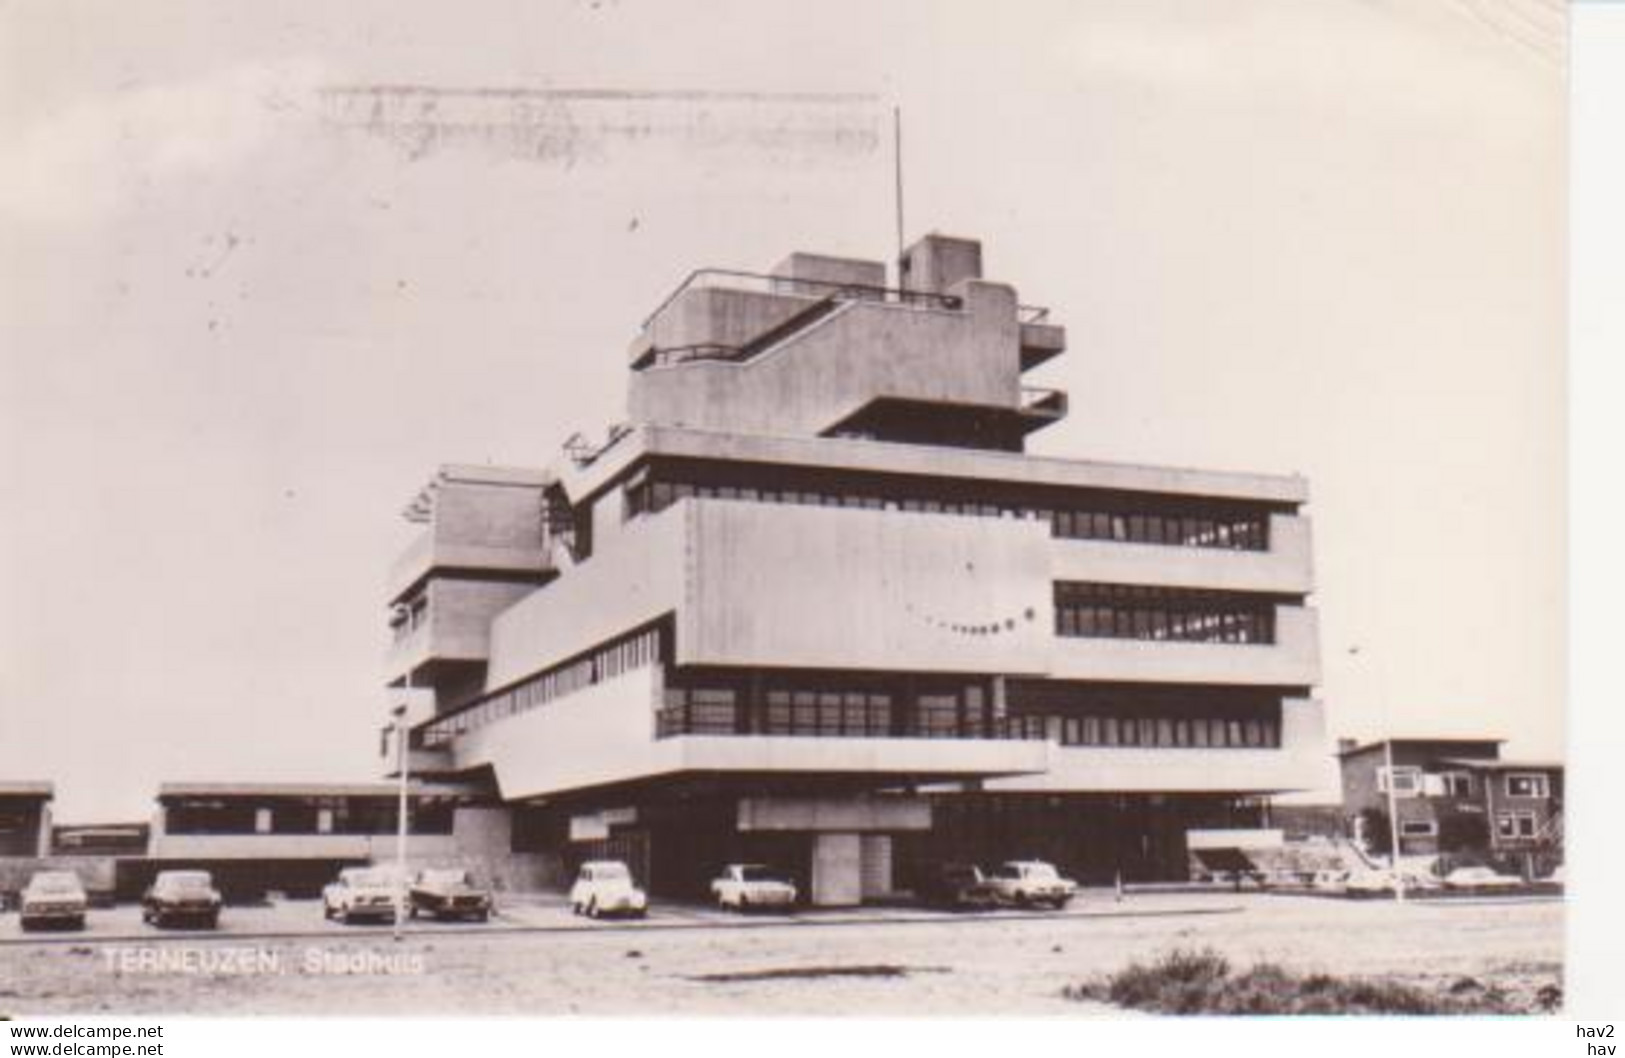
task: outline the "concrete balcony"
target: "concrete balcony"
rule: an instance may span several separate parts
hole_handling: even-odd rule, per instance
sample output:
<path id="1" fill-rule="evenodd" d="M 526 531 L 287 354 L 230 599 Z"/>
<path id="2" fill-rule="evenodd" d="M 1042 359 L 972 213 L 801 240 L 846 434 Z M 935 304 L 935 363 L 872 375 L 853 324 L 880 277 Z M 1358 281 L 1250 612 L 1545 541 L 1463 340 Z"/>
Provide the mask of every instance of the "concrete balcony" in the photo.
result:
<path id="1" fill-rule="evenodd" d="M 1274 644 L 1231 644 L 1091 638 L 1054 638 L 1050 676 L 1061 679 L 1104 681 L 1292 686 L 1305 687 L 1319 683 L 1318 617 L 1313 608 L 1282 606 L 1276 608 Z"/>
<path id="2" fill-rule="evenodd" d="M 840 774 L 886 780 L 942 780 L 1039 773 L 1047 766 L 1052 746 L 1041 740 L 882 738 L 696 735 L 655 738 L 655 708 L 662 680 L 657 669 L 641 669 L 472 730 L 454 740 L 452 747 L 458 769 L 491 766 L 504 799 L 551 795 L 577 789 L 689 773 Z"/>
<path id="3" fill-rule="evenodd" d="M 1022 371 L 1030 370 L 1063 353 L 1066 347 L 1066 327 L 1041 320 L 1030 321 L 1023 318 L 1019 326 L 1020 363 Z"/>
<path id="4" fill-rule="evenodd" d="M 485 662 L 490 656 L 490 624 L 497 615 L 537 589 L 530 585 L 480 581 L 431 580 L 425 589 L 421 613 L 400 629 L 387 655 L 386 666 L 391 679 L 417 673 L 426 666 L 440 662 Z"/>
<path id="5" fill-rule="evenodd" d="M 452 542 L 440 538 L 430 529 L 418 535 L 392 564 L 387 581 L 389 597 L 392 601 L 400 600 L 416 585 L 436 570 L 447 569 L 493 573 L 511 573 L 521 580 L 538 580 L 555 570 L 549 553 L 543 547 L 491 546 Z"/>
<path id="6" fill-rule="evenodd" d="M 1051 542 L 1051 562 L 1054 580 L 1130 584 L 1303 595 L 1313 592 L 1311 521 L 1307 517 L 1278 514 L 1269 516 L 1269 550 L 1255 551 L 1058 538 Z"/>

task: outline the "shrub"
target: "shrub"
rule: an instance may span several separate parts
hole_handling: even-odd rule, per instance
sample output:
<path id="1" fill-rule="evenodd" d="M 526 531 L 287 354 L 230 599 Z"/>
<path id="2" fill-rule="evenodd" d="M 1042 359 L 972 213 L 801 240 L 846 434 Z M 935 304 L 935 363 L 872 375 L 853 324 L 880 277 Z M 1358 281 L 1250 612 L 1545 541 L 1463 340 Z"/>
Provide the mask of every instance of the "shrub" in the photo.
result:
<path id="1" fill-rule="evenodd" d="M 1174 950 L 1149 963 L 1136 962 L 1106 978 L 1066 988 L 1063 994 L 1075 1000 L 1108 1001 L 1127 1008 L 1167 1014 L 1290 1015 L 1374 1014 L 1401 1015 L 1514 1013 L 1520 1012 L 1498 988 L 1487 988 L 1466 977 L 1434 991 L 1395 981 L 1339 977 L 1323 973 L 1298 974 L 1272 963 L 1260 963 L 1234 974 L 1227 959 L 1209 948 L 1199 951 Z M 1561 998 L 1542 995 L 1536 1002 L 1558 1002 Z"/>

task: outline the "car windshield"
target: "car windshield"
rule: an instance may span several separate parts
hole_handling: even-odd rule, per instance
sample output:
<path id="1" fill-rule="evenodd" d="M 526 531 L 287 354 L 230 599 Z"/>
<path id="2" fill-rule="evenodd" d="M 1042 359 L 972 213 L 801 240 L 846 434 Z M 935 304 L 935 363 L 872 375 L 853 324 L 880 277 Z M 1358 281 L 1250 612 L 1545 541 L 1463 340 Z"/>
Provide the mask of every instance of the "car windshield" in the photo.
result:
<path id="1" fill-rule="evenodd" d="M 212 887 L 212 878 L 207 872 L 166 872 L 158 876 L 157 884 L 163 888 L 190 890 L 208 889 Z"/>
<path id="2" fill-rule="evenodd" d="M 1058 876 L 1054 867 L 1046 863 L 1027 864 L 1026 873 L 1028 877 L 1036 879 L 1052 879 Z"/>
<path id="3" fill-rule="evenodd" d="M 469 879 L 465 871 L 454 869 L 432 869 L 424 871 L 420 877 L 420 881 L 426 884 L 449 885 L 469 884 Z"/>
<path id="4" fill-rule="evenodd" d="M 618 863 L 603 863 L 592 866 L 591 876 L 594 880 L 603 881 L 614 881 L 627 880 L 630 874 L 627 867 Z"/>
<path id="5" fill-rule="evenodd" d="M 739 868 L 739 875 L 742 881 L 765 882 L 782 880 L 780 875 L 769 867 L 760 865 L 747 865 Z"/>
<path id="6" fill-rule="evenodd" d="M 359 870 L 352 873 L 347 873 L 346 878 L 349 885 L 360 887 L 386 887 L 392 884 L 393 877 L 389 871 L 378 869 L 380 870 Z"/>
<path id="7" fill-rule="evenodd" d="M 30 888 L 40 892 L 53 893 L 77 893 L 83 889 L 77 875 L 65 872 L 36 875 L 31 881 Z"/>

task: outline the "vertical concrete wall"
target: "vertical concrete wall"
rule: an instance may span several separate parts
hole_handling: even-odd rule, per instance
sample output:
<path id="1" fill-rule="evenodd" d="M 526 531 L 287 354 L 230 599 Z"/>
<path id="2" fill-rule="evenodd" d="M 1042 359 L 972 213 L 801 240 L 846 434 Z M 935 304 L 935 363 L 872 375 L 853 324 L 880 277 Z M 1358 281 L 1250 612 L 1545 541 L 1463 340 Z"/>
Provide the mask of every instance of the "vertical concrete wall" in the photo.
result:
<path id="1" fill-rule="evenodd" d="M 782 345 L 743 363 L 701 361 L 636 371 L 629 382 L 629 416 L 633 422 L 769 435 L 817 435 L 879 397 L 1016 408 L 1020 399 L 1019 331 L 1015 290 L 1000 284 L 972 282 L 962 285 L 963 309 L 953 310 L 852 300 Z M 681 336 L 683 344 L 715 340 L 697 326 Z M 731 317 L 719 318 L 715 328 L 731 334 L 736 327 Z"/>
<path id="2" fill-rule="evenodd" d="M 815 906 L 849 906 L 861 903 L 863 895 L 862 882 L 862 848 L 861 835 L 854 833 L 822 833 L 813 835 L 811 898 Z"/>
<path id="3" fill-rule="evenodd" d="M 956 518 L 894 511 L 797 507 L 716 500 L 685 500 L 677 504 L 694 524 L 687 604 L 679 613 L 678 661 L 685 663 L 823 668 L 1041 674 L 1046 671 L 1053 626 L 1053 599 L 1048 562 L 1049 536 L 1041 523 L 1016 519 Z"/>
<path id="4" fill-rule="evenodd" d="M 888 834 L 863 834 L 861 838 L 861 896 L 865 901 L 886 896 L 893 891 L 893 837 Z"/>

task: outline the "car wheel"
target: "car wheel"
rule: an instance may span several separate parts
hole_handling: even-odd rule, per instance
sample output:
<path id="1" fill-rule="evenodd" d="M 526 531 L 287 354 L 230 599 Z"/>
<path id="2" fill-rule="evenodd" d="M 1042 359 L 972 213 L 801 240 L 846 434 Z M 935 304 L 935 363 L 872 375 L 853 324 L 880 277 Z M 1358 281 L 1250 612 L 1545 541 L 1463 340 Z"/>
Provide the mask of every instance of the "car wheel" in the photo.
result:
<path id="1" fill-rule="evenodd" d="M 741 914 L 747 914 L 749 909 L 750 905 L 748 897 L 741 893 L 738 903 L 738 909 Z"/>
<path id="2" fill-rule="evenodd" d="M 205 928 L 212 930 L 217 929 L 219 924 L 219 914 L 216 912 L 205 917 L 203 921 Z"/>
<path id="3" fill-rule="evenodd" d="M 491 913 L 487 910 L 482 910 L 476 914 L 475 921 L 482 923 L 488 922 Z"/>
<path id="4" fill-rule="evenodd" d="M 586 910 L 586 916 L 592 919 L 596 919 L 600 917 L 600 912 L 595 898 L 588 903 Z"/>

